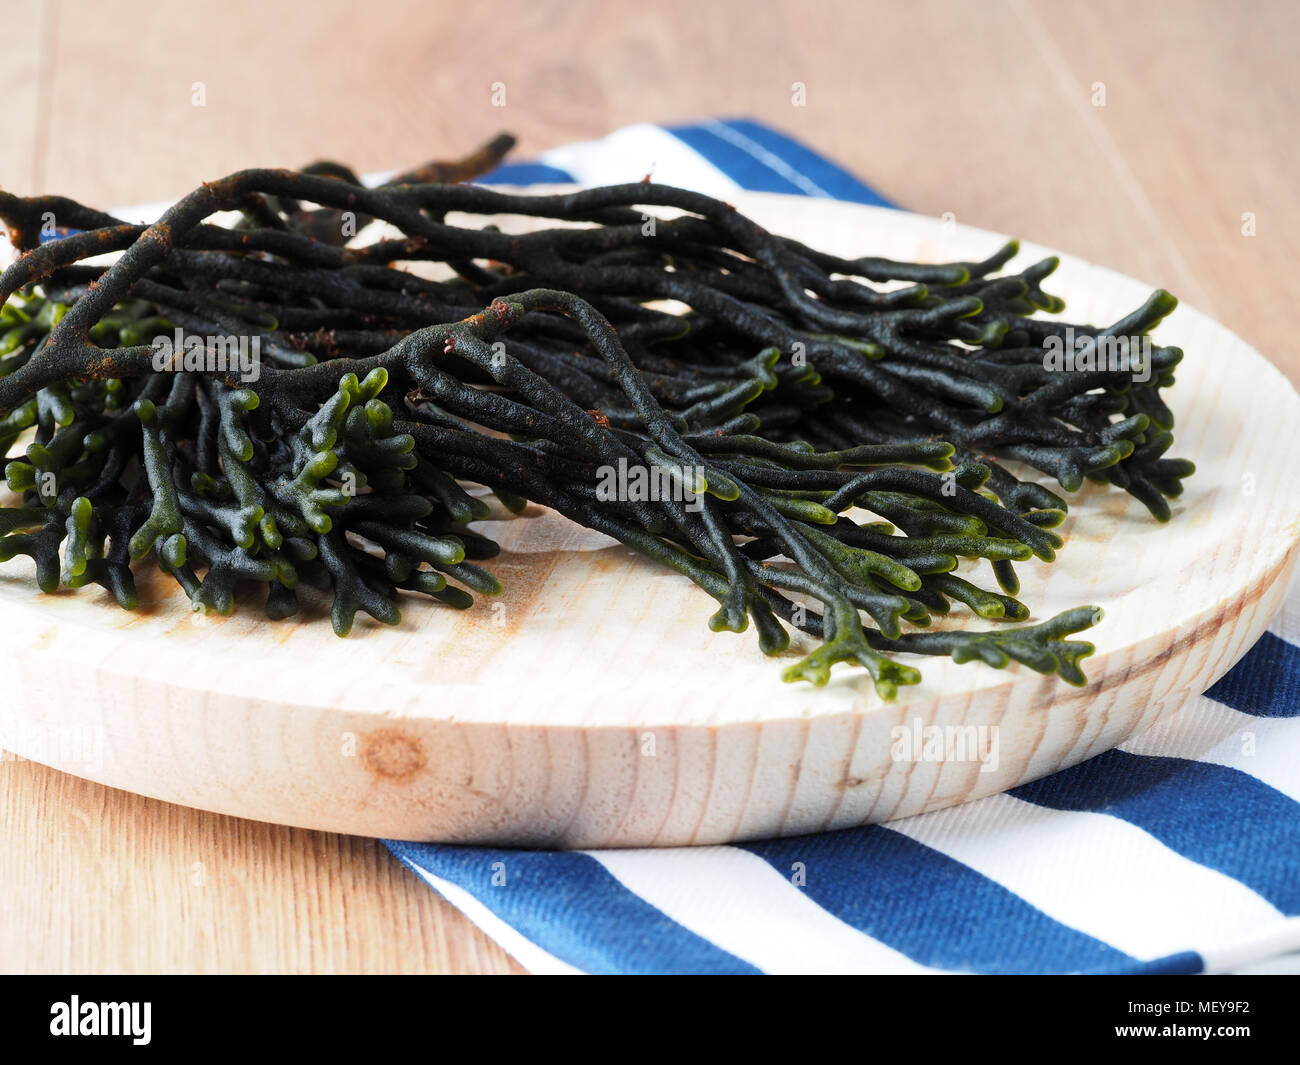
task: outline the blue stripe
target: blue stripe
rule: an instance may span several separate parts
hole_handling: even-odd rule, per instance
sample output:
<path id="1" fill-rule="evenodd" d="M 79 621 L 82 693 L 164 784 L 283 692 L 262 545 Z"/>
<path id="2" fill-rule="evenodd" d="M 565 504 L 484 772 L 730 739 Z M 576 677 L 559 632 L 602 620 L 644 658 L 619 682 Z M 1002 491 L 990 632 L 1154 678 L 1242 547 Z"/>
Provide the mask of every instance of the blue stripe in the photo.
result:
<path id="1" fill-rule="evenodd" d="M 38 238 L 40 244 L 48 243 L 81 233 L 83 230 L 72 228 L 59 226 L 53 228 L 52 232 L 47 232 L 43 227 Z"/>
<path id="2" fill-rule="evenodd" d="M 756 158 L 723 139 L 716 133 L 700 126 L 667 127 L 668 131 L 745 190 L 804 195 L 808 194 L 795 183 L 762 163 Z"/>
<path id="3" fill-rule="evenodd" d="M 790 137 L 771 128 L 747 119 L 724 120 L 720 124 L 740 133 L 767 151 L 778 157 L 811 180 L 833 198 L 846 201 L 895 208 L 897 206 L 847 171 Z"/>
<path id="4" fill-rule="evenodd" d="M 474 180 L 476 184 L 506 184 L 517 185 L 540 184 L 563 184 L 572 183 L 576 180 L 570 173 L 555 167 L 536 162 L 505 163 Z"/>
<path id="5" fill-rule="evenodd" d="M 1151 757 L 1113 750 L 1078 765 L 1010 791 L 1013 796 L 1053 809 L 1106 813 L 1141 828 L 1187 859 L 1221 872 L 1247 886 L 1288 915 L 1300 915 L 1300 804 L 1245 772 L 1223 766 L 1177 758 Z"/>
<path id="6" fill-rule="evenodd" d="M 1200 974 L 1205 970 L 1204 960 L 1197 951 L 1184 951 L 1145 963 L 1134 971 L 1146 975 L 1175 974 Z"/>
<path id="7" fill-rule="evenodd" d="M 743 188 L 750 190 L 830 197 L 847 201 L 882 206 L 894 206 L 876 192 L 846 172 L 792 139 L 749 120 L 735 119 L 698 125 L 664 127 L 672 134 Z"/>
<path id="8" fill-rule="evenodd" d="M 1300 648 L 1267 631 L 1230 671 L 1205 693 L 1207 697 L 1244 713 L 1265 717 L 1300 717 Z"/>
<path id="9" fill-rule="evenodd" d="M 807 878 L 802 889 L 819 905 L 844 922 L 928 967 L 991 973 L 1029 973 L 1141 971 L 1143 964 L 1125 953 L 1054 920 L 1012 892 L 960 862 L 884 826 L 870 827 L 741 845 L 788 877 L 799 862 Z"/>
<path id="10" fill-rule="evenodd" d="M 593 857 L 575 852 L 514 850 L 426 844 L 387 840 L 386 845 L 396 856 L 466 890 L 511 927 L 550 954 L 588 973 L 656 974 L 661 973 L 752 974 L 759 970 L 673 921 L 616 880 Z M 504 883 L 497 885 L 492 880 L 504 876 Z"/>

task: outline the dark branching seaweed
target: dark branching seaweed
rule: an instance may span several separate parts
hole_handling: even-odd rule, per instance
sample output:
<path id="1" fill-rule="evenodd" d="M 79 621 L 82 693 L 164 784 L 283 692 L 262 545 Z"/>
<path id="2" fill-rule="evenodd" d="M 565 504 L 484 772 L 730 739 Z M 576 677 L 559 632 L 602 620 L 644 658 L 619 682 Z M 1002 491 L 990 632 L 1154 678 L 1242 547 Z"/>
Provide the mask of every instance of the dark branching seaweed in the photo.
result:
<path id="1" fill-rule="evenodd" d="M 1106 329 L 1030 317 L 1062 306 L 1040 287 L 1054 260 L 995 277 L 1017 250 L 1010 244 L 983 262 L 928 265 L 833 257 L 769 233 L 723 202 L 647 182 L 552 196 L 521 196 L 457 183 L 493 165 L 510 145 L 502 137 L 463 162 L 429 165 L 372 190 L 336 163 L 301 171 L 243 171 L 197 189 L 149 226 L 135 226 L 60 197 L 0 198 L 19 257 L 0 280 L 0 453 L 32 439 L 4 468 L 19 505 L 0 509 L 0 559 L 31 555 L 42 590 L 102 584 L 124 608 L 137 605 L 132 564 L 151 555 L 200 608 L 229 613 L 243 586 L 263 584 L 270 617 L 294 614 L 300 581 L 332 591 L 334 629 L 346 635 L 358 611 L 393 624 L 401 590 L 462 606 L 500 587 L 469 559 L 490 558 L 497 546 L 465 527 L 489 511 L 463 484 L 482 484 L 513 510 L 532 499 L 691 578 L 719 603 L 711 628 L 741 632 L 752 620 L 766 654 L 786 650 L 790 624 L 822 642 L 784 675 L 823 684 L 837 661 L 864 665 L 885 698 L 920 676 L 895 653 L 939 654 L 1003 667 L 1011 659 L 1079 685 L 1089 644 L 1067 638 L 1100 616 L 1087 606 L 1030 627 L 926 631 L 955 602 L 993 621 L 1026 621 L 1013 563 L 1054 558 L 1065 499 L 1006 467 L 1007 461 L 1051 475 L 1068 494 L 1089 478 L 1125 488 L 1163 521 L 1191 463 L 1166 458 L 1173 418 L 1159 396 L 1182 353 L 1154 347 L 1146 381 L 1108 365 L 1054 373 L 1042 359 L 1051 338 L 1134 344 L 1175 306 L 1166 292 Z M 159 340 L 180 329 L 193 336 L 245 338 L 261 352 L 256 379 L 207 358 L 158 366 Z M 451 213 L 551 219 L 528 233 L 449 223 Z M 953 572 L 963 559 L 987 559 L 1001 591 L 990 591 Z M 653 471 L 660 490 L 610 490 L 611 471 Z M 360 244 L 349 237 L 374 219 L 392 228 Z M 41 226 L 53 215 L 67 235 L 41 244 Z M 88 261 L 105 252 L 122 253 L 108 267 Z M 208 221 L 220 211 L 237 212 L 227 226 Z"/>

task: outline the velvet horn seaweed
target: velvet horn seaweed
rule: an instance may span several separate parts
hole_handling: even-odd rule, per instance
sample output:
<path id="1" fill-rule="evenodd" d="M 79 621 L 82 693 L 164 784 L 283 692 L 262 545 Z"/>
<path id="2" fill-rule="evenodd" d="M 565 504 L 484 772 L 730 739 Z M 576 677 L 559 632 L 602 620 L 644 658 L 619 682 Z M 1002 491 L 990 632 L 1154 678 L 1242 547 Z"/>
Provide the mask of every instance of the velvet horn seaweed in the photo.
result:
<path id="1" fill-rule="evenodd" d="M 62 197 L 0 195 L 0 212 L 21 255 L 0 277 L 0 444 L 13 505 L 0 507 L 0 560 L 29 555 L 42 591 L 100 585 L 125 609 L 138 606 L 135 570 L 150 559 L 201 609 L 225 614 L 246 598 L 277 619 L 296 613 L 304 584 L 328 592 L 335 632 L 346 636 L 359 613 L 397 624 L 401 593 L 424 594 L 459 609 L 502 588 L 482 563 L 499 549 L 471 526 L 490 514 L 489 495 L 514 512 L 532 500 L 691 579 L 718 603 L 709 627 L 741 633 L 752 623 L 765 654 L 787 653 L 792 627 L 814 638 L 813 649 L 787 666 L 784 678 L 825 684 L 836 662 L 863 666 L 885 699 L 921 676 L 901 655 L 939 655 L 1001 667 L 1013 661 L 1079 685 L 1090 643 L 1069 639 L 1101 616 L 1087 605 L 1028 626 L 1015 566 L 1054 559 L 1069 496 L 1088 479 L 1131 493 L 1163 522 L 1192 464 L 1168 456 L 1174 420 L 1162 398 L 1182 353 L 1146 337 L 1177 303 L 1161 290 L 1126 318 L 1102 327 L 1062 321 L 1063 302 L 1041 289 L 1055 259 L 1006 273 L 1014 242 L 979 262 L 928 264 L 833 256 L 771 233 L 718 199 L 649 182 L 529 196 L 462 183 L 495 165 L 514 142 L 502 135 L 465 160 L 426 164 L 372 189 L 337 162 L 289 170 L 245 170 L 199 187 L 151 225 L 135 225 Z M 992 623 L 978 631 L 932 625 L 956 606 Z M 1067 371 L 1047 356 L 1069 350 Z"/>

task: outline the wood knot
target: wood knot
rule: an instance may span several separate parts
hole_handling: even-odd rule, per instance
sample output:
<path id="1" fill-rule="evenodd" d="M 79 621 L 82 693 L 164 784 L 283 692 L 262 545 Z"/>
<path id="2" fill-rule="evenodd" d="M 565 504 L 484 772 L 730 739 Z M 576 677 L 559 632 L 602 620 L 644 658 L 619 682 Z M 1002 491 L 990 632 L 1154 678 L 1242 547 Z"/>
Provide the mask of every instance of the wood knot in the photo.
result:
<path id="1" fill-rule="evenodd" d="M 404 781 L 421 771 L 427 765 L 423 749 L 418 740 L 398 729 L 382 729 L 364 734 L 362 738 L 362 764 L 368 773 L 394 781 Z"/>

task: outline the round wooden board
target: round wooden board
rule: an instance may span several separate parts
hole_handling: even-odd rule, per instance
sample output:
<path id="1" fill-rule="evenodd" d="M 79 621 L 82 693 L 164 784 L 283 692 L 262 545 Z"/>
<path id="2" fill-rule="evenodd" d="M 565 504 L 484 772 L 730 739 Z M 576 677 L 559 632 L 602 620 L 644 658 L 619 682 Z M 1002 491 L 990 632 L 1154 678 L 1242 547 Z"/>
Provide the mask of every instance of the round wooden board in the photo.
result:
<path id="1" fill-rule="evenodd" d="M 141 577 L 141 610 L 122 613 L 100 589 L 40 595 L 22 559 L 0 568 L 0 620 L 10 664 L 0 719 L 0 747 L 102 783 L 186 805 L 304 827 L 407 839 L 570 847 L 684 845 L 795 834 L 893 819 L 993 794 L 1099 754 L 1207 688 L 1252 645 L 1280 605 L 1296 560 L 1300 499 L 1289 465 L 1300 441 L 1300 397 L 1264 358 L 1208 317 L 1182 306 L 1155 335 L 1187 352 L 1169 399 L 1177 417 L 1175 453 L 1199 465 L 1168 526 L 1160 526 L 1127 494 L 1090 486 L 1073 499 L 1058 560 L 1021 565 L 1022 596 L 1037 621 L 1085 602 L 1105 607 L 1105 619 L 1085 635 L 1099 650 L 1083 664 L 1091 682 L 1081 690 L 1015 665 L 1005 670 L 920 659 L 924 682 L 884 704 L 862 671 L 840 666 L 826 689 L 781 683 L 781 668 L 813 645 L 800 636 L 779 661 L 761 655 L 754 635 L 709 632 L 713 601 L 688 582 L 539 507 L 483 525 L 504 549 L 490 564 L 507 591 L 464 612 L 408 599 L 400 627 L 386 628 L 361 617 L 347 640 L 333 637 L 322 600 L 291 621 L 270 622 L 248 606 L 229 618 L 202 617 L 164 579 Z M 745 193 L 735 205 L 770 228 L 833 252 L 935 261 L 982 258 L 1001 244 L 997 235 L 900 212 L 814 199 Z M 1069 321 L 1110 322 L 1142 303 L 1151 287 L 1065 255 L 1048 288 L 1066 299 Z M 978 747 L 911 759 L 895 739 L 969 727 Z M 1027 244 L 1017 264 L 1051 253 Z M 988 626 L 965 612 L 948 623 Z"/>

